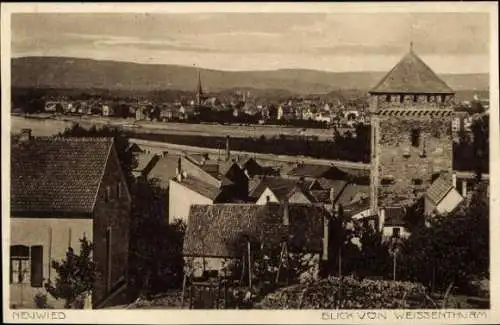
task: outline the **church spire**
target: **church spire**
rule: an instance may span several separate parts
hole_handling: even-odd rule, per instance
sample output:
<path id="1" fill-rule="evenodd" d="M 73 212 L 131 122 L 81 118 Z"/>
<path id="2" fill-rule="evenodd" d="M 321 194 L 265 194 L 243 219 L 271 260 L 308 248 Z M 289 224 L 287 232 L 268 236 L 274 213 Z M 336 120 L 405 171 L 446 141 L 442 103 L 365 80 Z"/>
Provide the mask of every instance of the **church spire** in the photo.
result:
<path id="1" fill-rule="evenodd" d="M 203 97 L 203 90 L 202 86 L 200 70 L 198 66 L 197 75 L 198 73 L 198 79 L 196 91 L 196 104 L 199 105 L 200 105 Z"/>

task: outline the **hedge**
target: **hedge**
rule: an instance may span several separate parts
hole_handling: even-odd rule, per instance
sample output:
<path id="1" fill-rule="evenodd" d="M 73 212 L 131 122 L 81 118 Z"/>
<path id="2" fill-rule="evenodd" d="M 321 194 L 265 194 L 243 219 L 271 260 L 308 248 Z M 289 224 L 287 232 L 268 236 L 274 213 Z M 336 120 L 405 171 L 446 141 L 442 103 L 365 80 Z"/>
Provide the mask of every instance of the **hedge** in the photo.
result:
<path id="1" fill-rule="evenodd" d="M 351 277 L 342 278 L 332 277 L 307 284 L 295 285 L 281 289 L 266 296 L 256 304 L 256 308 L 261 309 L 382 309 L 425 309 L 438 307 L 427 294 L 425 287 L 419 283 L 363 279 L 357 280 Z M 339 289 L 341 283 L 340 298 L 339 300 Z"/>

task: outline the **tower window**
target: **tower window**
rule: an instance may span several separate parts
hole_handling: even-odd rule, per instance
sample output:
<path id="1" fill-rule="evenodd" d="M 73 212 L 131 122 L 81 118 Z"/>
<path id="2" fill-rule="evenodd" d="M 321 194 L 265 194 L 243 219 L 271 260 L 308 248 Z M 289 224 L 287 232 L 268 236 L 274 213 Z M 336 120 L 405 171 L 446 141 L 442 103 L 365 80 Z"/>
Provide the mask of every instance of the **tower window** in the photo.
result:
<path id="1" fill-rule="evenodd" d="M 413 147 L 419 147 L 420 145 L 420 129 L 412 129 L 411 134 L 411 143 Z"/>
<path id="2" fill-rule="evenodd" d="M 423 182 L 422 179 L 418 178 L 414 178 L 413 180 L 412 178 L 412 184 L 417 186 L 422 185 Z"/>

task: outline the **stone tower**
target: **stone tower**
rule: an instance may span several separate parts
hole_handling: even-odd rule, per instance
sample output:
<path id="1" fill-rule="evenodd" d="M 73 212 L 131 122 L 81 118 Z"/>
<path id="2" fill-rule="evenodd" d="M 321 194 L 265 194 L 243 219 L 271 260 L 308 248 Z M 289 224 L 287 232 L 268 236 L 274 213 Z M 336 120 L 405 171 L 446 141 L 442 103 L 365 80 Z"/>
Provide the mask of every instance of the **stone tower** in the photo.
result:
<path id="1" fill-rule="evenodd" d="M 443 82 L 411 49 L 400 61 L 370 92 L 371 132 L 371 209 L 373 214 L 378 214 L 380 208 L 406 206 L 415 202 L 425 191 L 439 173 L 452 170 L 452 120 L 453 110 L 451 104 L 455 92 Z"/>

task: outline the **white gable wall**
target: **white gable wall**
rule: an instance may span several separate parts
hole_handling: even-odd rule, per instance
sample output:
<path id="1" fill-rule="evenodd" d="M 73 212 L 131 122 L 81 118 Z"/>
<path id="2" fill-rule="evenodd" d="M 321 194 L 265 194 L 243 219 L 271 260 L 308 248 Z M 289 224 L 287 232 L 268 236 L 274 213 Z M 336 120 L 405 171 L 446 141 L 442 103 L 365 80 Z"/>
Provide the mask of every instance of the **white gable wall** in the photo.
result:
<path id="1" fill-rule="evenodd" d="M 462 196 L 461 196 L 455 188 L 453 188 L 453 189 L 449 191 L 447 195 L 442 199 L 436 207 L 437 211 L 441 214 L 452 212 L 463 200 Z"/>
<path id="2" fill-rule="evenodd" d="M 169 189 L 169 222 L 171 222 L 175 219 L 180 219 L 187 223 L 191 205 L 197 204 L 200 205 L 208 205 L 213 204 L 213 200 L 202 195 L 176 182 L 177 181 L 170 180 Z"/>
<path id="3" fill-rule="evenodd" d="M 256 203 L 258 205 L 265 205 L 267 202 L 268 204 L 267 197 L 269 197 L 269 202 L 274 203 L 279 203 L 279 201 L 278 199 L 272 191 L 268 188 L 266 188 L 259 198 Z"/>

